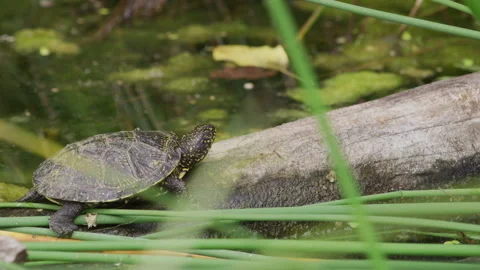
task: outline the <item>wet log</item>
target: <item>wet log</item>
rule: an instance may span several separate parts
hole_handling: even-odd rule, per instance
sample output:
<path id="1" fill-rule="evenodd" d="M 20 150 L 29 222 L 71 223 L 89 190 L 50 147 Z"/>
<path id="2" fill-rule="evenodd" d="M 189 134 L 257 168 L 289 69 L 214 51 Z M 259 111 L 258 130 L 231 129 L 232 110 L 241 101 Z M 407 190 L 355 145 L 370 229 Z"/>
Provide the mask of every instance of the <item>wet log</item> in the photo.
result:
<path id="1" fill-rule="evenodd" d="M 371 194 L 402 190 L 450 188 L 469 184 L 473 177 L 480 176 L 480 72 L 452 79 L 435 82 L 372 101 L 328 112 L 328 117 L 363 194 Z M 188 177 L 195 204 L 210 208 L 249 208 L 295 206 L 333 200 L 341 198 L 338 185 L 334 178 L 333 169 L 329 160 L 327 147 L 324 143 L 315 118 L 310 117 L 255 133 L 215 143 L 207 157 Z"/>

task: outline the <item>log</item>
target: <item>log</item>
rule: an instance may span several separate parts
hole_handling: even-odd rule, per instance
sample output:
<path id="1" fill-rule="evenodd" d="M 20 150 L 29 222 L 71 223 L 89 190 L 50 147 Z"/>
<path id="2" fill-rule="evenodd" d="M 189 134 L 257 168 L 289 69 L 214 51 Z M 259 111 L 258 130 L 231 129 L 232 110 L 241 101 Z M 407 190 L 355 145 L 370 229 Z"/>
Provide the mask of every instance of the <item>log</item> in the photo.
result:
<path id="1" fill-rule="evenodd" d="M 328 112 L 328 117 L 363 195 L 401 190 L 451 188 L 460 185 L 472 184 L 472 177 L 480 175 L 480 72 L 451 79 L 435 82 L 372 101 Z M 255 133 L 215 143 L 205 160 L 188 175 L 193 205 L 206 208 L 252 208 L 298 206 L 342 198 L 328 158 L 328 151 L 319 131 L 316 118 L 310 117 Z"/>

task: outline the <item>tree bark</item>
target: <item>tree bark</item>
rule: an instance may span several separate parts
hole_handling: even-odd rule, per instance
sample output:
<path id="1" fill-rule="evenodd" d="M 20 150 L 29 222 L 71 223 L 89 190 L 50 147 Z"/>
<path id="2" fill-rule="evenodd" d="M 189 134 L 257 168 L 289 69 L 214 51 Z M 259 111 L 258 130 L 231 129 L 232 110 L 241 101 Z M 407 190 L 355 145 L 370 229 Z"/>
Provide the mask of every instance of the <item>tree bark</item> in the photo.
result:
<path id="1" fill-rule="evenodd" d="M 480 173 L 480 72 L 451 79 L 432 83 L 372 101 L 328 112 L 328 117 L 363 195 L 401 190 L 451 188 L 471 184 Z M 329 160 L 328 153 L 315 118 L 310 117 L 255 133 L 215 143 L 207 157 L 187 178 L 195 205 L 207 208 L 247 208 L 297 206 L 342 198 Z"/>

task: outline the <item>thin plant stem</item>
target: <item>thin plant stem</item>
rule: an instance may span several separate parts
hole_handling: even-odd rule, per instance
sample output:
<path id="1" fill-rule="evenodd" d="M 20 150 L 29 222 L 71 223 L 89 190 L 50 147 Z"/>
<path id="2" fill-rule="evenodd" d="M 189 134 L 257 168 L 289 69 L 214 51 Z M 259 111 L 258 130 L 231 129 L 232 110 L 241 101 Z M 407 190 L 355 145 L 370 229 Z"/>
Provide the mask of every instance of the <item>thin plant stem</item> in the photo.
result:
<path id="1" fill-rule="evenodd" d="M 326 0 L 307 0 L 307 1 L 338 9 L 350 12 L 357 14 L 380 19 L 397 23 L 409 25 L 423 28 L 431 30 L 445 33 L 469 38 L 474 39 L 480 39 L 480 32 L 472 30 L 448 25 L 424 20 L 396 14 L 376 10 L 358 6 L 345 3 L 340 1 Z"/>
<path id="2" fill-rule="evenodd" d="M 299 255 L 321 253 L 352 254 L 363 254 L 368 246 L 365 242 L 343 241 L 287 240 L 264 240 L 242 239 L 165 239 L 148 241 L 138 240 L 116 241 L 76 242 L 24 242 L 29 252 L 36 251 L 92 251 L 115 250 L 170 250 L 175 251 L 191 249 L 227 249 L 248 251 L 252 250 L 265 251 L 270 254 L 288 252 L 295 250 Z M 480 256 L 480 248 L 476 245 L 462 245 L 391 243 L 378 243 L 379 247 L 388 255 L 430 256 Z"/>
<path id="3" fill-rule="evenodd" d="M 454 1 L 448 0 L 432 0 L 430 1 L 435 2 L 446 6 L 463 12 L 468 14 L 472 14 L 471 10 L 466 6 L 461 4 Z"/>
<path id="4" fill-rule="evenodd" d="M 308 19 L 302 26 L 299 31 L 297 35 L 297 39 L 302 41 L 307 32 L 311 29 L 312 25 L 316 22 L 320 15 L 324 7 L 320 6 L 316 8 Z"/>

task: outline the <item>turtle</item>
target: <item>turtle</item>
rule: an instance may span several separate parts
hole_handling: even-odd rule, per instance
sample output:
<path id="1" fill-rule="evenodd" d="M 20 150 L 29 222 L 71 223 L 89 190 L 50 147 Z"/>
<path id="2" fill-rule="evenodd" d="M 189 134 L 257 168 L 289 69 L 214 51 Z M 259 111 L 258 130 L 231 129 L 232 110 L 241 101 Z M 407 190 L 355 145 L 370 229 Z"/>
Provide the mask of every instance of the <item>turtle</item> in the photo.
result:
<path id="1" fill-rule="evenodd" d="M 204 124 L 196 127 L 191 131 L 180 138 L 174 133 L 166 131 L 145 131 L 139 129 L 96 135 L 68 145 L 53 156 L 41 163 L 33 175 L 33 188 L 16 202 L 35 202 L 45 198 L 63 206 L 49 218 L 49 227 L 60 236 L 69 236 L 79 228 L 73 222 L 84 208 L 126 200 L 158 184 L 168 191 L 181 195 L 185 189 L 184 175 L 206 156 L 215 138 L 216 129 L 212 124 Z"/>

